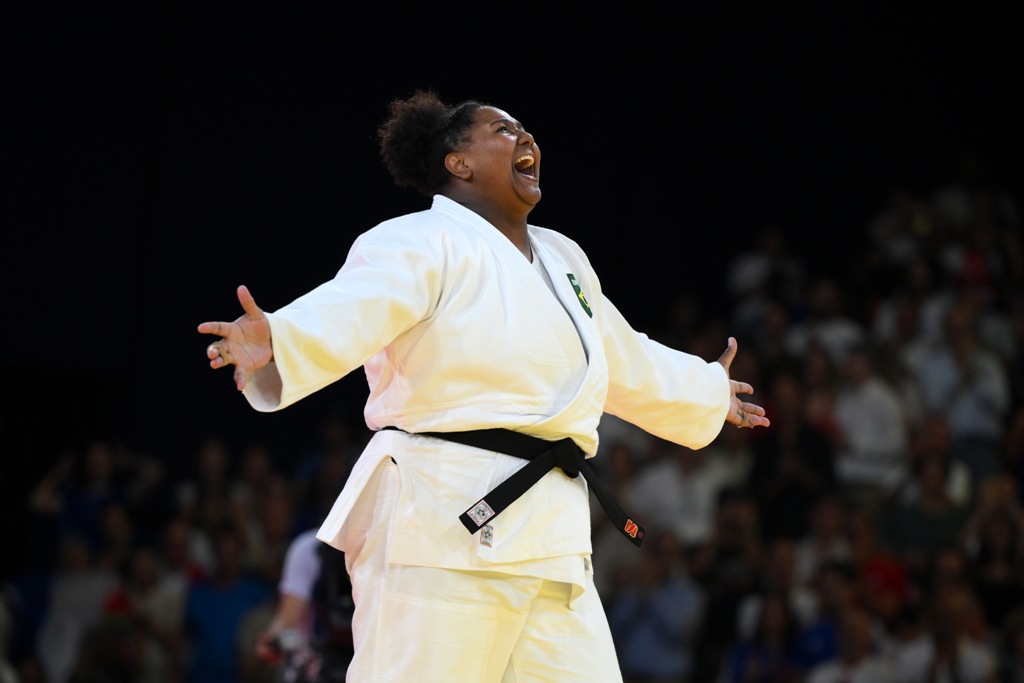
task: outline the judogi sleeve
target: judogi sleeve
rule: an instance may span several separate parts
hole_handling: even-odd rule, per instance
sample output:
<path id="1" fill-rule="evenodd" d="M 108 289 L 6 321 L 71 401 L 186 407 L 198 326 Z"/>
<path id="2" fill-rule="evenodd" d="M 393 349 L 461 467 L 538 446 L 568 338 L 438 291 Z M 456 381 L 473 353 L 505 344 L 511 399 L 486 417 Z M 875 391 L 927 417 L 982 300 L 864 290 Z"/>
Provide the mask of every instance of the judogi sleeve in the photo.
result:
<path id="1" fill-rule="evenodd" d="M 606 412 L 632 423 L 657 437 L 695 449 L 708 445 L 721 431 L 730 403 L 730 386 L 724 366 L 666 346 L 633 329 L 617 308 L 602 294 L 599 315 L 603 340 L 609 371 L 609 387 L 605 408 Z"/>
<path id="2" fill-rule="evenodd" d="M 425 236 L 431 231 L 424 221 L 406 222 L 391 221 L 380 225 L 359 237 L 354 243 L 345 262 L 335 277 L 268 316 L 271 328 L 274 360 L 251 377 L 244 394 L 254 409 L 265 412 L 280 410 L 336 381 L 362 365 L 400 334 L 430 316 L 438 300 L 443 268 L 440 246 Z"/>

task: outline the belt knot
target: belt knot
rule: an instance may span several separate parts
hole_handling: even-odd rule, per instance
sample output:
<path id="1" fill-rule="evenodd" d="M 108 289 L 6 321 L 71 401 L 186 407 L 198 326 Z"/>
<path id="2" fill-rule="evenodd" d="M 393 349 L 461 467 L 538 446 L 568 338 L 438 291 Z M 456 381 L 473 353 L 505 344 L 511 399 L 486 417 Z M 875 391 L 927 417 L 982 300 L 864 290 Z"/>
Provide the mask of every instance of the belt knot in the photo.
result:
<path id="1" fill-rule="evenodd" d="M 571 438 L 566 438 L 554 443 L 555 444 L 551 450 L 554 456 L 554 465 L 559 468 L 570 478 L 576 478 L 580 473 L 579 462 L 582 456 L 582 451 Z"/>

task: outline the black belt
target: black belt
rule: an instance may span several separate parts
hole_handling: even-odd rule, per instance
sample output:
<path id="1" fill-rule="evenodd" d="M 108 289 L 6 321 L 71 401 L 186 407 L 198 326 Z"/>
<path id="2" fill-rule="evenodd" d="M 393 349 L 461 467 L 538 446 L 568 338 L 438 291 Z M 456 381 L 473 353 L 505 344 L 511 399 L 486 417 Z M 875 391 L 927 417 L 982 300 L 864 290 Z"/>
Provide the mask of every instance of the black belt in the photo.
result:
<path id="1" fill-rule="evenodd" d="M 433 437 L 525 459 L 528 463 L 465 511 L 459 518 L 463 525 L 473 534 L 522 495 L 551 469 L 558 467 L 570 478 L 576 478 L 581 472 L 608 516 L 624 536 L 637 547 L 641 546 L 645 533 L 644 528 L 635 522 L 621 509 L 610 491 L 590 464 L 582 451 L 570 437 L 553 442 L 506 429 L 495 428 L 456 432 L 423 432 L 416 435 Z M 403 430 L 388 425 L 385 429 Z"/>

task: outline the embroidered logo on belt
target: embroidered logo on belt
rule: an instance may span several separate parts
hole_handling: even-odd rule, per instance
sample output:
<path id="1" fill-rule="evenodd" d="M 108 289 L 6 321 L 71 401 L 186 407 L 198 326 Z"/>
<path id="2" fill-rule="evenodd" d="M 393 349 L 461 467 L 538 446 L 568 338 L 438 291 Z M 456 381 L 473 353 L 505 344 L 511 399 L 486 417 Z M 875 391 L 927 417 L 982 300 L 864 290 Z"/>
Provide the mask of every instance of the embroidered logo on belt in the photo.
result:
<path id="1" fill-rule="evenodd" d="M 583 308 L 589 317 L 593 317 L 592 311 L 575 277 L 572 273 L 567 273 L 567 276 Z"/>
<path id="2" fill-rule="evenodd" d="M 481 528 L 479 542 L 480 544 L 488 547 L 492 547 L 493 541 L 493 527 L 490 525 L 486 525 Z"/>
<path id="3" fill-rule="evenodd" d="M 483 525 L 486 521 L 495 515 L 494 511 L 484 500 L 480 500 L 468 513 L 469 517 L 479 526 Z"/>
<path id="4" fill-rule="evenodd" d="M 638 525 L 630 519 L 627 519 L 624 529 L 625 533 L 631 537 L 635 539 L 639 531 Z"/>

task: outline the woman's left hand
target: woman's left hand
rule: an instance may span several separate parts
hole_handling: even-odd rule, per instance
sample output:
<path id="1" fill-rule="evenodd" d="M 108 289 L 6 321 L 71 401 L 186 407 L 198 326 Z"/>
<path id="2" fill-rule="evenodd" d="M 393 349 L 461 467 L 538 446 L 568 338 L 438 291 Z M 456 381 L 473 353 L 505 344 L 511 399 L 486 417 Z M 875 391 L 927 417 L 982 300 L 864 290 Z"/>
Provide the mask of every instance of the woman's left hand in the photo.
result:
<path id="1" fill-rule="evenodd" d="M 730 379 L 731 405 L 725 421 L 739 427 L 753 428 L 759 426 L 768 427 L 771 421 L 765 416 L 765 410 L 756 404 L 744 401 L 738 396 L 742 394 L 752 394 L 754 390 L 751 384 Z M 736 355 L 738 348 L 738 343 L 734 337 L 730 337 L 726 349 L 717 361 L 725 368 L 727 374 L 729 374 L 731 364 Z"/>

